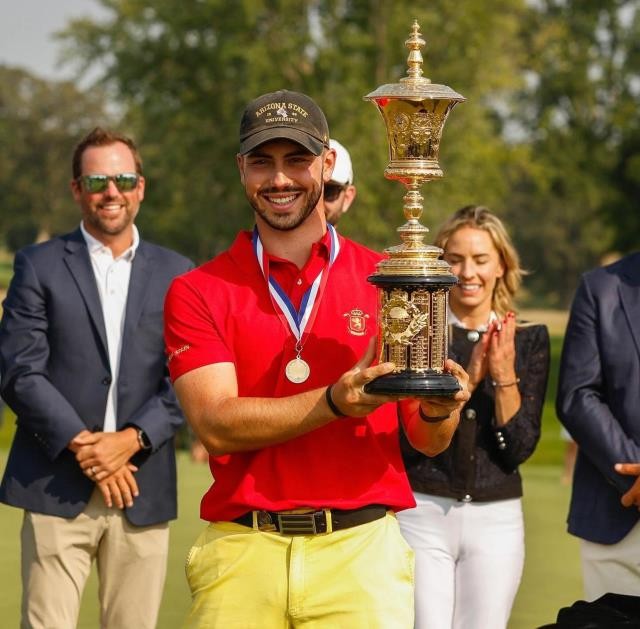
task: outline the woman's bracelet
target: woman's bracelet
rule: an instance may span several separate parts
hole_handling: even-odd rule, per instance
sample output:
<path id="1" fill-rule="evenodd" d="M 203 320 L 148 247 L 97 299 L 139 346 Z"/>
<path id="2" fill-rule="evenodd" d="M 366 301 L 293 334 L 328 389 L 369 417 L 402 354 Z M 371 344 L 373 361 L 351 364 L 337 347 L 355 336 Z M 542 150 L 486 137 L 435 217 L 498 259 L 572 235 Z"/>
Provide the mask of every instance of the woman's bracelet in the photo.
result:
<path id="1" fill-rule="evenodd" d="M 508 387 L 516 385 L 520 382 L 520 378 L 516 376 L 515 380 L 507 382 L 500 382 L 493 380 L 491 382 L 492 386 L 501 388 L 506 387 Z"/>
<path id="2" fill-rule="evenodd" d="M 449 418 L 450 414 L 445 415 L 433 416 L 427 416 L 424 412 L 420 406 L 418 410 L 419 415 L 422 420 L 428 423 L 438 423 L 443 421 Z"/>
<path id="3" fill-rule="evenodd" d="M 327 387 L 325 392 L 325 396 L 327 404 L 332 412 L 337 417 L 344 417 L 346 416 L 337 406 L 332 399 L 331 392 L 334 385 L 332 384 Z"/>

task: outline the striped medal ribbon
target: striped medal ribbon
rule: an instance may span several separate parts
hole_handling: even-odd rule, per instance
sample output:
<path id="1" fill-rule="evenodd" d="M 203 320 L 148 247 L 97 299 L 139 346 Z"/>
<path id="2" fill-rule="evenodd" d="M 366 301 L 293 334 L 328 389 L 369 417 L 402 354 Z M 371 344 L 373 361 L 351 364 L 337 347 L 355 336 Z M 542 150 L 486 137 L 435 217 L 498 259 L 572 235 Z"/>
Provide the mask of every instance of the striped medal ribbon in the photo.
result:
<path id="1" fill-rule="evenodd" d="M 312 328 L 327 281 L 330 268 L 339 254 L 340 246 L 339 239 L 335 229 L 332 225 L 326 224 L 330 235 L 330 252 L 328 265 L 323 268 L 304 294 L 298 310 L 294 306 L 288 296 L 269 271 L 269 263 L 256 227 L 254 227 L 252 239 L 255 254 L 264 277 L 267 283 L 274 308 L 283 324 L 290 329 L 296 340 L 296 357 L 289 361 L 285 368 L 285 375 L 290 382 L 298 384 L 306 381 L 310 374 L 310 366 L 301 356 L 302 350 L 309 332 Z"/>

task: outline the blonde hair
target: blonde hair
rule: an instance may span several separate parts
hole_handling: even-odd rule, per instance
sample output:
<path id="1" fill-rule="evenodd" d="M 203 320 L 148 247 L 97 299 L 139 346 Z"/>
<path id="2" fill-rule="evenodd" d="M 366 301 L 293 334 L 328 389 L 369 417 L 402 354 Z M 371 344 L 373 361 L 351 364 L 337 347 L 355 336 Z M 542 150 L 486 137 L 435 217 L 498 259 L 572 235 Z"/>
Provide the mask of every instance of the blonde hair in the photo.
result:
<path id="1" fill-rule="evenodd" d="M 515 311 L 514 302 L 514 297 L 521 283 L 523 275 L 526 273 L 520 266 L 519 256 L 501 220 L 486 207 L 469 205 L 458 210 L 442 225 L 435 238 L 434 244 L 446 251 L 446 246 L 449 239 L 456 231 L 463 227 L 469 227 L 482 230 L 488 233 L 498 253 L 504 269 L 503 276 L 497 279 L 492 298 L 492 308 L 499 317 L 504 317 L 508 311 Z"/>

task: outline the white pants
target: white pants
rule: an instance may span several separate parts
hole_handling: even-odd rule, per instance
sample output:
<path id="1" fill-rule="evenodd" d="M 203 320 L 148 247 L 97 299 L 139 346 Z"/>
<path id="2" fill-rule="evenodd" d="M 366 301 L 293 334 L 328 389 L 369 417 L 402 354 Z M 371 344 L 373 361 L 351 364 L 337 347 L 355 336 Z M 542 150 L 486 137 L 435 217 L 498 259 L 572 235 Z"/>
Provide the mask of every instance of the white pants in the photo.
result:
<path id="1" fill-rule="evenodd" d="M 609 592 L 636 596 L 640 595 L 640 521 L 631 530 L 620 542 L 611 545 L 594 543 L 581 539 L 580 546 L 585 594 L 587 600 L 592 601 Z"/>
<path id="2" fill-rule="evenodd" d="M 520 499 L 514 499 L 484 503 L 464 503 L 452 499 L 416 493 L 417 508 L 402 511 L 397 514 L 402 533 L 415 552 L 415 581 L 416 629 L 502 629 L 506 626 L 520 581 L 524 562 L 524 526 Z"/>

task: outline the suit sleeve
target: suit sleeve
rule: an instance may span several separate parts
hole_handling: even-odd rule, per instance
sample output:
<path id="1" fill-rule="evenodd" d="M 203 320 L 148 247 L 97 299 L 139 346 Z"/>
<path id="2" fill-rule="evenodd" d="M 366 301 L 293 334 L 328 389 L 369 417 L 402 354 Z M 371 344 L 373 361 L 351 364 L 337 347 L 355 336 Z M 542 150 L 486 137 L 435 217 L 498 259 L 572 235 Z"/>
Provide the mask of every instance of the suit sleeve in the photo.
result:
<path id="1" fill-rule="evenodd" d="M 558 416 L 582 451 L 598 469 L 602 475 L 622 493 L 628 489 L 631 480 L 615 472 L 614 464 L 618 462 L 640 462 L 640 449 L 631 438 L 626 435 L 607 403 L 600 347 L 601 343 L 599 313 L 596 299 L 584 277 L 576 292 L 566 333 L 562 353 L 556 408 Z"/>
<path id="2" fill-rule="evenodd" d="M 164 375 L 159 384 L 156 394 L 149 398 L 134 414 L 128 422 L 143 430 L 151 443 L 152 452 L 156 450 L 175 435 L 184 422 L 184 417 L 172 385 L 168 368 L 165 363 Z M 189 271 L 194 267 L 193 263 L 185 259 L 185 267 L 176 276 Z M 158 350 L 164 353 L 164 346 L 162 342 Z"/>
<path id="3" fill-rule="evenodd" d="M 149 399 L 130 419 L 129 423 L 143 430 L 149 439 L 153 451 L 157 450 L 163 444 L 174 436 L 183 423 L 184 418 L 168 375 L 163 379 L 156 395 Z"/>
<path id="4" fill-rule="evenodd" d="M 47 366 L 49 355 L 47 308 L 45 291 L 39 281 L 36 270 L 25 253 L 17 252 L 14 263 L 14 274 L 3 307 L 3 316 L 0 325 L 0 368 L 2 375 L 2 396 L 18 417 L 18 421 L 41 445 L 50 459 L 54 460 L 66 447 L 70 440 L 87 427 L 67 400 L 52 384 L 48 376 Z"/>

